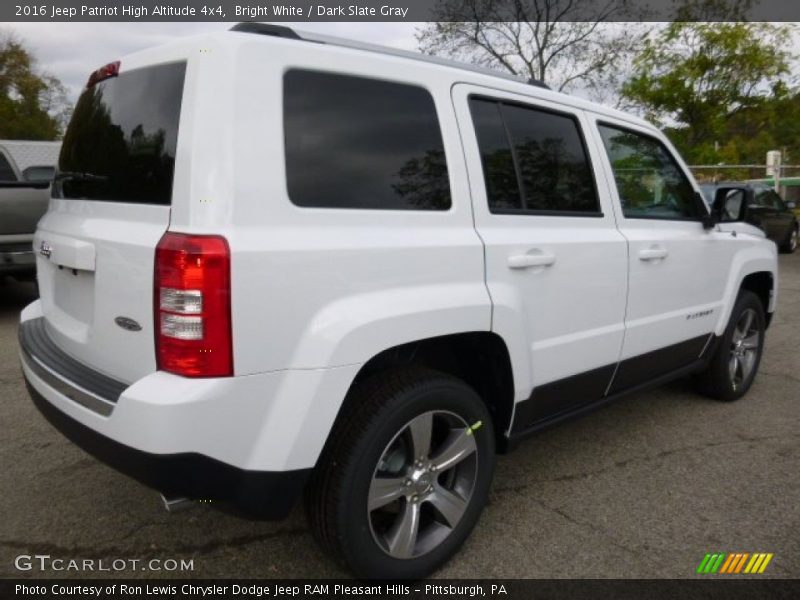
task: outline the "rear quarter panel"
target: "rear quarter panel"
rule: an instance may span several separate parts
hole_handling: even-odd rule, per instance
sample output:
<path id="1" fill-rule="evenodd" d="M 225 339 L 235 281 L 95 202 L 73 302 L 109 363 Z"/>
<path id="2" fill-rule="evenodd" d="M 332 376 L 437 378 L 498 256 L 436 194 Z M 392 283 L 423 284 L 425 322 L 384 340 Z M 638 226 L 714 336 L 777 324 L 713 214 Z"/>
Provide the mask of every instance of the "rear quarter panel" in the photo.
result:
<path id="1" fill-rule="evenodd" d="M 190 129 L 192 176 L 175 188 L 188 195 L 173 206 L 171 230 L 221 233 L 227 237 L 232 251 L 232 309 L 235 373 L 241 375 L 286 369 L 311 369 L 363 363 L 383 350 L 402 343 L 457 332 L 490 330 L 490 300 L 484 283 L 483 248 L 473 226 L 466 171 L 449 95 L 452 81 L 409 61 L 320 44 L 273 39 L 266 43 L 255 35 L 228 33 L 236 40 L 219 53 L 201 57 L 196 84 L 197 99 Z M 291 203 L 286 186 L 283 121 L 283 74 L 291 68 L 322 70 L 422 85 L 433 95 L 442 130 L 451 186 L 452 207 L 448 212 L 302 208 Z M 212 88 L 219 91 L 213 101 L 203 96 Z"/>

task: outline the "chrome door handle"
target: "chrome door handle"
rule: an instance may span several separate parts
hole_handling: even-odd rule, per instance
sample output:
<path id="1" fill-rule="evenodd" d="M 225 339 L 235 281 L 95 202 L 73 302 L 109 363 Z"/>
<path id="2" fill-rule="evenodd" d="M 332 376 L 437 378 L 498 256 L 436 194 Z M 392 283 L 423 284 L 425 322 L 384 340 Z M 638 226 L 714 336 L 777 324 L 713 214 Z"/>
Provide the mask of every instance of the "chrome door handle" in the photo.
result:
<path id="1" fill-rule="evenodd" d="M 656 260 L 663 259 L 667 257 L 669 253 L 667 249 L 659 246 L 653 247 L 641 250 L 638 253 L 640 260 L 645 261 L 651 261 Z"/>
<path id="2" fill-rule="evenodd" d="M 508 267 L 514 269 L 521 269 L 533 267 L 543 267 L 550 266 L 554 263 L 556 259 L 555 255 L 550 253 L 539 252 L 537 253 L 508 256 Z"/>

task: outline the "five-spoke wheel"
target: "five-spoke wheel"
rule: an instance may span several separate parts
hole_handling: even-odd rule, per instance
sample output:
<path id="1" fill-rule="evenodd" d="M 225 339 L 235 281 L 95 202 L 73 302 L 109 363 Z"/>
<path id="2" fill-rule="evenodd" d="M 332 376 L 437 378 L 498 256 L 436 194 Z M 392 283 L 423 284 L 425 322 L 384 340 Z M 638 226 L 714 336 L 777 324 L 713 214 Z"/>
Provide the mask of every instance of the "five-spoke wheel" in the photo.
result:
<path id="1" fill-rule="evenodd" d="M 738 390 L 750 377 L 754 369 L 760 348 L 761 334 L 755 309 L 749 308 L 741 313 L 733 331 L 730 350 L 729 373 L 733 389 Z"/>
<path id="2" fill-rule="evenodd" d="M 428 411 L 414 418 L 401 429 L 386 447 L 376 467 L 369 490 L 368 505 L 370 527 L 375 540 L 384 551 L 396 558 L 406 559 L 421 555 L 438 546 L 458 524 L 463 516 L 474 489 L 477 472 L 477 447 L 472 427 L 461 416 L 445 411 Z"/>
<path id="3" fill-rule="evenodd" d="M 766 326 L 765 307 L 760 297 L 748 290 L 742 290 L 733 308 L 729 322 L 706 369 L 698 375 L 702 389 L 706 394 L 719 400 L 728 401 L 736 400 L 745 394 L 754 380 L 762 353 Z"/>
<path id="4" fill-rule="evenodd" d="M 365 578 L 421 578 L 428 575 L 452 556 L 474 528 L 487 499 L 495 461 L 495 436 L 491 416 L 484 401 L 469 385 L 455 377 L 420 366 L 391 368 L 356 386 L 346 401 L 308 488 L 307 508 L 314 535 L 335 556 L 340 557 L 357 576 Z"/>

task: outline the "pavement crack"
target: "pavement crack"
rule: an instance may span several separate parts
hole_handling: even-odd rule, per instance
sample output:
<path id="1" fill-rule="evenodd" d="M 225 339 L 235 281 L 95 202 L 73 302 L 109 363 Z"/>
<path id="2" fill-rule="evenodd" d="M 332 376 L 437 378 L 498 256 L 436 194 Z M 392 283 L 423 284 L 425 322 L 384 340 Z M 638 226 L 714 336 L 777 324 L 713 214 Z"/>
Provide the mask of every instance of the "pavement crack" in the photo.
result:
<path id="1" fill-rule="evenodd" d="M 545 509 L 554 512 L 570 523 L 571 523 L 582 529 L 587 529 L 592 532 L 601 535 L 612 545 L 634 556 L 639 556 L 640 552 L 636 550 L 618 542 L 611 537 L 611 532 L 590 522 L 578 520 L 573 517 L 563 509 L 551 506 L 544 502 L 538 499 L 533 499 L 536 503 Z"/>
<path id="2" fill-rule="evenodd" d="M 775 435 L 765 436 L 749 436 L 739 433 L 736 440 L 730 440 L 715 442 L 708 442 L 701 444 L 668 449 L 646 456 L 638 456 L 616 461 L 604 467 L 598 469 L 562 475 L 545 479 L 536 479 L 507 486 L 493 488 L 494 493 L 502 494 L 510 492 L 514 493 L 519 492 L 538 484 L 547 483 L 556 483 L 583 479 L 602 474 L 618 469 L 626 467 L 631 464 L 640 462 L 659 461 L 672 455 L 727 446 L 778 439 L 782 439 L 786 437 L 800 437 L 800 434 Z"/>

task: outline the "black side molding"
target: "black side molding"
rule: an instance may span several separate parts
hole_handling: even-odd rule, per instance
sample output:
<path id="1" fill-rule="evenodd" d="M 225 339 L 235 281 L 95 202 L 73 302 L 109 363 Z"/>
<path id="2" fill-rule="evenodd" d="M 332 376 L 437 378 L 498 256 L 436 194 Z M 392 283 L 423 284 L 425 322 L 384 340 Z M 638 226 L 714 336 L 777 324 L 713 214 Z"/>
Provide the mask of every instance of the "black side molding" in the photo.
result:
<path id="1" fill-rule="evenodd" d="M 620 363 L 609 394 L 615 394 L 630 388 L 644 384 L 666 373 L 674 371 L 696 360 L 705 354 L 706 349 L 710 342 L 711 334 L 706 334 L 660 349 L 638 356 L 627 359 Z"/>
<path id="2" fill-rule="evenodd" d="M 602 407 L 623 396 L 668 382 L 674 379 L 702 370 L 713 355 L 719 339 L 710 333 L 623 361 L 617 365 L 610 365 L 553 382 L 535 388 L 529 398 L 516 404 L 514 419 L 509 437 L 509 449 L 513 448 L 517 441 L 535 432 Z"/>
<path id="3" fill-rule="evenodd" d="M 614 375 L 616 365 L 612 364 L 537 387 L 529 399 L 519 403 L 516 407 L 514 418 L 514 433 L 527 429 L 541 421 L 563 412 L 568 412 L 582 406 L 602 399 Z"/>

